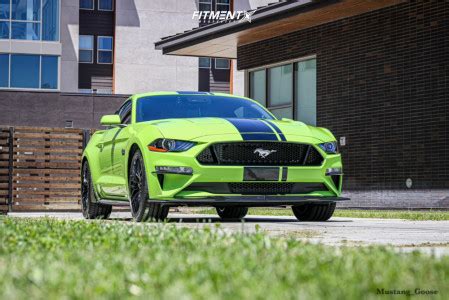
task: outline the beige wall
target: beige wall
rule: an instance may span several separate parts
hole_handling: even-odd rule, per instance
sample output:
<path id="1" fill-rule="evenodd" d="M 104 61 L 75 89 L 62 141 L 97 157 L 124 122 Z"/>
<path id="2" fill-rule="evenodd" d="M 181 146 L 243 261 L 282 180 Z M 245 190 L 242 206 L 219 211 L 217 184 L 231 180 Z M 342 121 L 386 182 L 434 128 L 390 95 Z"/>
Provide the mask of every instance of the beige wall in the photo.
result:
<path id="1" fill-rule="evenodd" d="M 154 48 L 154 43 L 163 37 L 175 34 L 198 26 L 198 20 L 192 20 L 192 13 L 198 8 L 195 0 L 127 0 L 125 1 L 117 1 L 117 5 L 115 53 L 115 93 L 129 94 L 152 91 L 171 90 L 198 90 L 198 59 L 194 58 L 163 55 L 161 51 Z"/>
<path id="2" fill-rule="evenodd" d="M 62 92 L 78 92 L 78 55 L 79 33 L 79 1 L 69 0 L 61 0 L 61 15 L 60 32 L 62 48 L 61 59 L 60 87 Z"/>
<path id="3" fill-rule="evenodd" d="M 245 71 L 238 71 L 237 68 L 237 61 L 233 59 L 233 89 L 232 93 L 235 95 L 240 96 L 246 96 L 245 93 Z"/>

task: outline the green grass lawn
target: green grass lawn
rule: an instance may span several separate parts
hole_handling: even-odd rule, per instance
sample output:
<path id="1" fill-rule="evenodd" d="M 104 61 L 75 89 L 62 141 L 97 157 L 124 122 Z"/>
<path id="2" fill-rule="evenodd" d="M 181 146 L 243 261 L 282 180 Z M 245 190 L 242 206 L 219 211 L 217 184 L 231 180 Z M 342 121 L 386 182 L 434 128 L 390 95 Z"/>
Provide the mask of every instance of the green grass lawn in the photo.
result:
<path id="1" fill-rule="evenodd" d="M 199 230 L 176 228 L 174 224 L 135 224 L 131 222 L 110 221 L 61 221 L 50 219 L 27 219 L 1 218 L 0 223 L 0 299 L 121 299 L 135 297 L 146 299 L 359 299 L 377 299 L 377 289 L 409 289 L 413 294 L 415 288 L 439 290 L 435 298 L 445 299 L 449 290 L 449 257 L 445 256 L 439 258 L 416 252 L 406 254 L 382 247 L 333 247 L 309 244 L 290 238 L 271 238 L 260 232 L 255 234 L 228 234 L 212 225 L 211 229 Z"/>
<path id="2" fill-rule="evenodd" d="M 367 218 L 397 219 L 416 220 L 433 220 L 438 221 L 449 220 L 449 211 L 408 211 L 386 210 L 367 210 L 339 209 L 337 208 L 334 214 L 335 217 Z M 293 216 L 292 210 L 289 208 L 282 209 L 264 208 L 249 208 L 249 215 L 283 216 Z M 197 213 L 212 214 L 216 214 L 215 209 L 202 209 Z"/>

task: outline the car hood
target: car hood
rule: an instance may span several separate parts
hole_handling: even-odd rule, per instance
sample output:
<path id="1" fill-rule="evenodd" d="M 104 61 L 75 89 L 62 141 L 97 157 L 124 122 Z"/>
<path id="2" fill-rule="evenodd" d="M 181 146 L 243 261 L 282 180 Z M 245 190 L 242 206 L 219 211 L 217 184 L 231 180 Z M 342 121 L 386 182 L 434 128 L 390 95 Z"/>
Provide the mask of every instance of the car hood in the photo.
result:
<path id="1" fill-rule="evenodd" d="M 234 134 L 257 133 L 269 133 L 280 132 L 285 135 L 288 142 L 288 136 L 296 136 L 313 137 L 323 141 L 327 141 L 335 139 L 327 129 L 309 126 L 301 122 L 289 120 L 271 120 L 267 122 L 262 120 L 244 119 L 205 118 L 184 118 L 182 119 L 167 119 L 147 122 L 153 126 L 156 126 L 165 138 L 187 140 L 192 140 L 204 136 Z"/>

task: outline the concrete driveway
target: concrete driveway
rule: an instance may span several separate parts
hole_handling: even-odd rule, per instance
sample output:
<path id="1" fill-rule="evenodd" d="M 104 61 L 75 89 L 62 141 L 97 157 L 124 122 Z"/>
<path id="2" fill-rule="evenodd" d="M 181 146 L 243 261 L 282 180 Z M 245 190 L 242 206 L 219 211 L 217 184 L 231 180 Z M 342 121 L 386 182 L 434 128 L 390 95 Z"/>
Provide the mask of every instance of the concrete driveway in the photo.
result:
<path id="1" fill-rule="evenodd" d="M 420 248 L 420 250 L 449 254 L 449 221 L 412 221 L 393 219 L 378 219 L 334 218 L 326 222 L 298 222 L 295 218 L 291 217 L 251 216 L 246 217 L 243 222 L 222 222 L 215 215 L 203 215 L 170 213 L 168 222 L 176 226 L 194 228 L 202 228 L 213 223 L 220 223 L 220 227 L 229 232 L 255 232 L 257 227 L 271 236 L 290 236 L 316 243 L 321 243 L 329 245 L 338 245 L 359 246 L 375 244 L 394 246 L 406 250 L 410 250 Z M 48 216 L 63 219 L 82 219 L 82 215 L 78 213 L 11 213 L 10 216 L 17 217 L 37 217 Z M 111 215 L 111 221 L 132 223 L 131 217 L 128 212 L 118 212 Z"/>

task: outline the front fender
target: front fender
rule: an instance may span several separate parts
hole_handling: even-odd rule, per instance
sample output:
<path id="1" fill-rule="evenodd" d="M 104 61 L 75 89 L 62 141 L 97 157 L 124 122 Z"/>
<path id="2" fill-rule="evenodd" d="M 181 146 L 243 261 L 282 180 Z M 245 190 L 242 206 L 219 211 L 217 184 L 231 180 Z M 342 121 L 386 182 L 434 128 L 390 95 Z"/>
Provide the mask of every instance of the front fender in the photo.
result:
<path id="1" fill-rule="evenodd" d="M 92 136 L 83 152 L 82 161 L 86 160 L 88 161 L 92 180 L 94 189 L 101 174 L 100 162 L 99 159 L 100 149 L 98 146 L 102 140 L 105 131 L 97 131 Z"/>
<path id="2" fill-rule="evenodd" d="M 127 155 L 124 161 L 125 180 L 127 181 L 129 174 L 129 164 L 132 158 L 132 156 L 136 147 L 141 151 L 143 157 L 146 170 L 147 178 L 152 170 L 150 170 L 151 166 L 149 163 L 151 161 L 150 156 L 150 152 L 148 149 L 148 145 L 155 140 L 164 137 L 157 127 L 153 126 L 149 124 L 142 123 L 138 123 L 131 126 L 129 134 L 130 136 L 126 148 Z M 128 185 L 126 188 L 129 195 Z"/>

